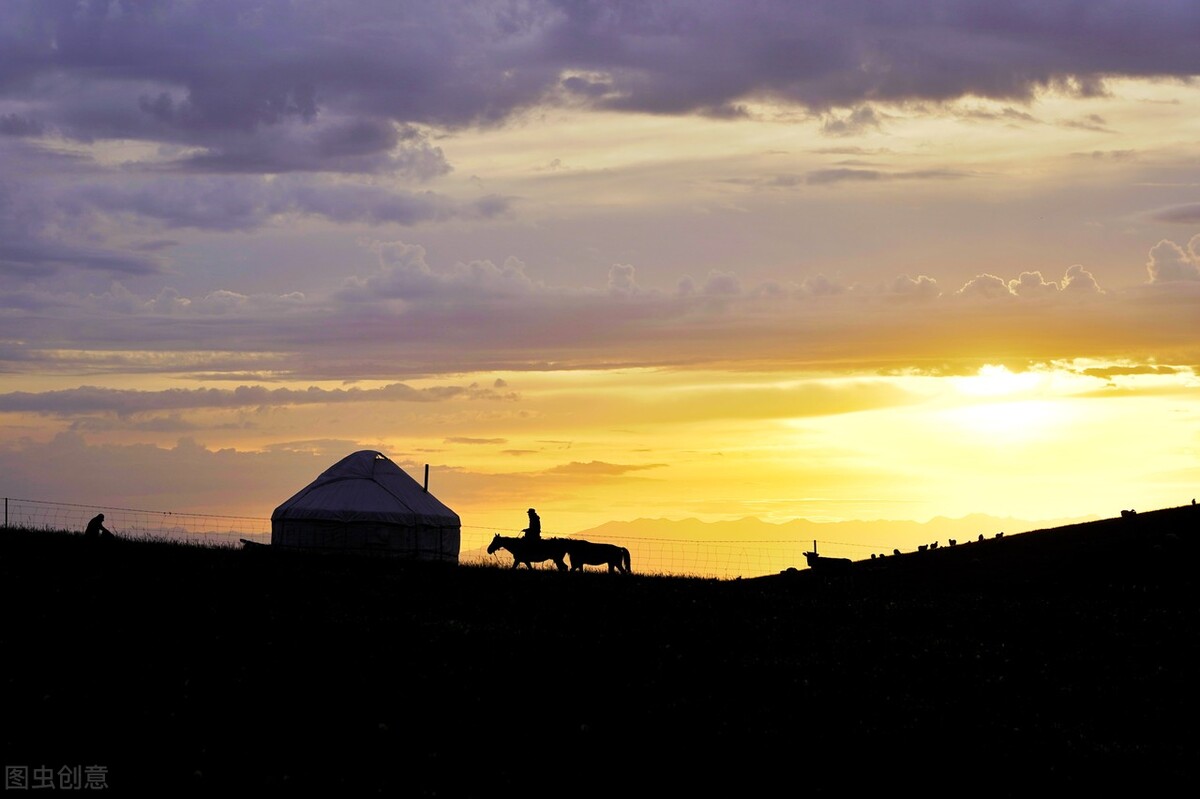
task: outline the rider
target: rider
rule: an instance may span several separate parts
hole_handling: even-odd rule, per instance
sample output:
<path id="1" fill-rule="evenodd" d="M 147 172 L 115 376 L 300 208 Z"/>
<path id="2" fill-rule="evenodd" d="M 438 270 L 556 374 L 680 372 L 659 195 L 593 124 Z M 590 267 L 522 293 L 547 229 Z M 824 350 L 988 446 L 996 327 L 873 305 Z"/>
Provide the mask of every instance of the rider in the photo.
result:
<path id="1" fill-rule="evenodd" d="M 534 508 L 529 508 L 527 512 L 529 517 L 529 526 L 523 529 L 524 537 L 529 540 L 540 540 L 541 536 L 541 523 L 540 518 Z"/>

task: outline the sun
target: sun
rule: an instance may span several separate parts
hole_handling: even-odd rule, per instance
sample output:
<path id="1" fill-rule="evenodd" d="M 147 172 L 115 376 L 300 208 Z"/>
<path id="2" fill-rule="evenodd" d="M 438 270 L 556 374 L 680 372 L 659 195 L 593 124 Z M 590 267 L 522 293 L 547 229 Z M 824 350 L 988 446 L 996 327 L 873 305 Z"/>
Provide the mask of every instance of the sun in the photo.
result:
<path id="1" fill-rule="evenodd" d="M 1012 373 L 1006 366 L 989 364 L 980 368 L 977 374 L 969 377 L 953 378 L 956 398 L 939 415 L 956 433 L 977 444 L 986 444 L 993 447 L 1009 448 L 1051 438 L 1058 427 L 1068 421 L 1069 411 L 1065 400 L 1056 394 L 1047 375 L 1035 372 Z"/>
<path id="2" fill-rule="evenodd" d="M 963 395 L 971 397 L 999 397 L 1033 393 L 1045 383 L 1045 376 L 1035 372 L 1012 373 L 1006 366 L 988 364 L 981 367 L 975 376 L 953 378 L 955 386 Z"/>
<path id="3" fill-rule="evenodd" d="M 1024 400 L 993 402 L 966 405 L 944 411 L 942 417 L 958 434 L 976 443 L 1001 448 L 1009 448 L 1051 438 L 1060 424 L 1066 421 L 1066 410 L 1059 401 L 1028 399 Z"/>

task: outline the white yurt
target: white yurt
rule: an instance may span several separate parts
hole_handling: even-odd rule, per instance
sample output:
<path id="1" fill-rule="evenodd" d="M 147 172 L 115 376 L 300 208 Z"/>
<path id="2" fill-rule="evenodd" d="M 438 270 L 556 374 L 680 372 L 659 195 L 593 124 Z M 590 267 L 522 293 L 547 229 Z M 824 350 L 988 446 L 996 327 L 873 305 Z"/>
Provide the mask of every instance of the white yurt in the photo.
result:
<path id="1" fill-rule="evenodd" d="M 347 456 L 326 470 L 307 486 L 276 508 L 272 515 L 271 546 L 331 552 L 361 552 L 393 555 L 423 560 L 457 562 L 460 547 L 461 525 L 459 516 L 427 491 L 428 486 L 420 484 L 384 455 L 373 450 L 362 450 Z"/>

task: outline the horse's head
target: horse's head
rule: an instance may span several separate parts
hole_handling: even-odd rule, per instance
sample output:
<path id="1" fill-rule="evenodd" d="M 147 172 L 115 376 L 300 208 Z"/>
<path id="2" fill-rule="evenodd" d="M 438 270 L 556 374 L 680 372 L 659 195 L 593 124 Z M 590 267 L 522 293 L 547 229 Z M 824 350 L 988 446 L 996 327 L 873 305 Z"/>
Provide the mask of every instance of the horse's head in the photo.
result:
<path id="1" fill-rule="evenodd" d="M 501 538 L 499 534 L 495 534 L 495 535 L 492 541 L 489 545 L 487 549 L 487 554 L 494 554 L 501 546 Z"/>

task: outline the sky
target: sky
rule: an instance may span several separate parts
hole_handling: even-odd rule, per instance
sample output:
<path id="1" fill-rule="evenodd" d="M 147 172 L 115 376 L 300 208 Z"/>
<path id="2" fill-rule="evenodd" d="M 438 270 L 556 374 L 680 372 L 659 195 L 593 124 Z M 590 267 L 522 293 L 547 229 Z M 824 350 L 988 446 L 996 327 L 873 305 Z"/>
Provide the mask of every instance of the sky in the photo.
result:
<path id="1" fill-rule="evenodd" d="M 453 508 L 469 530 L 518 531 L 535 505 L 548 535 L 638 518 L 788 521 L 919 520 L 984 513 L 1039 521 L 1187 504 L 1200 489 L 1200 4 L 1170 0 L 693 2 L 96 1 L 4 0 L 0 13 L 0 491 L 8 498 L 263 517 L 330 465 L 360 448 L 382 451 Z"/>

